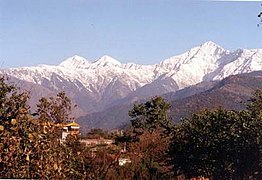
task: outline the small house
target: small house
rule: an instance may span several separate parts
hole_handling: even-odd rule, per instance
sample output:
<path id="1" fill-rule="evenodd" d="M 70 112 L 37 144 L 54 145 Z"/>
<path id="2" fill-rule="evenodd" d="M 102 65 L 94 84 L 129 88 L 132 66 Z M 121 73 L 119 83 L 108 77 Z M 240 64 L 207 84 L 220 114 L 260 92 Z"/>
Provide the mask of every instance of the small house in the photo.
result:
<path id="1" fill-rule="evenodd" d="M 80 133 L 80 126 L 79 124 L 75 122 L 70 122 L 72 123 L 65 124 L 63 127 L 62 136 L 62 140 L 65 140 L 69 134 L 72 135 L 79 135 Z"/>

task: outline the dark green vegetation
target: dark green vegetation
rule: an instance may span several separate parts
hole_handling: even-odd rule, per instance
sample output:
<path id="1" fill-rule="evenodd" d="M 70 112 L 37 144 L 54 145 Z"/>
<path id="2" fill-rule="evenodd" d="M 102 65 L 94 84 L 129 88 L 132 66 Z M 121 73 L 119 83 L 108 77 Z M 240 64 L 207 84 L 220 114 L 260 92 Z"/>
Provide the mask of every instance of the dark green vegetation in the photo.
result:
<path id="1" fill-rule="evenodd" d="M 70 116 L 71 102 L 63 92 L 52 98 L 40 100 L 37 107 L 38 116 L 32 116 L 27 105 L 28 93 L 23 92 L 12 85 L 6 84 L 4 78 L 0 78 L 0 153 L 0 178 L 70 179 L 168 179 L 201 177 L 202 176 L 216 180 L 225 179 L 243 180 L 249 178 L 262 179 L 262 90 L 257 90 L 241 110 L 227 110 L 220 108 L 214 108 L 210 110 L 202 110 L 189 116 L 178 123 L 172 124 L 172 107 L 161 97 L 156 97 L 139 104 L 135 104 L 129 112 L 131 120 L 131 126 L 121 133 L 108 133 L 100 129 L 94 129 L 84 136 L 91 138 L 113 138 L 116 142 L 110 146 L 101 144 L 91 148 L 80 143 L 79 137 L 69 136 L 63 144 L 59 139 L 60 124 L 68 120 Z M 225 79 L 225 83 L 214 86 L 209 90 L 210 94 L 216 89 L 223 91 L 229 89 L 226 82 L 231 81 L 230 87 L 235 83 L 238 87 L 248 87 L 252 81 L 247 86 L 241 78 L 237 79 L 231 78 Z M 119 166 L 118 161 L 121 157 L 132 160 L 123 166 Z M 248 94 L 253 90 L 251 85 L 250 92 L 246 91 L 238 92 Z M 233 95 L 238 93 L 229 88 Z"/>
<path id="2" fill-rule="evenodd" d="M 258 179 L 261 178 L 262 166 L 261 167 L 262 157 L 262 148 L 261 144 L 262 136 L 262 119 L 256 116 L 252 116 L 250 111 L 240 111 L 242 112 L 227 111 L 219 109 L 212 112 L 208 111 L 193 115 L 190 119 L 185 120 L 177 125 L 175 129 L 170 148 L 171 161 L 173 165 L 174 172 L 178 174 L 184 174 L 188 177 L 196 177 L 198 176 L 213 177 L 213 179 L 246 179 L 251 176 Z"/>
<path id="3" fill-rule="evenodd" d="M 224 110 L 220 108 L 216 110 L 204 110 L 194 114 L 171 127 L 167 117 L 167 110 L 170 106 L 160 97 L 153 98 L 151 101 L 134 106 L 130 112 L 132 119 L 133 133 L 136 133 L 138 128 L 142 138 L 145 132 L 150 134 L 147 139 L 153 138 L 155 132 L 161 137 L 161 141 L 168 143 L 168 148 L 163 148 L 160 152 L 164 152 L 161 157 L 162 162 L 158 159 L 159 155 L 156 151 L 154 156 L 150 161 L 161 166 L 156 170 L 157 174 L 150 174 L 156 179 L 161 178 L 161 168 L 172 168 L 164 175 L 172 177 L 183 177 L 187 178 L 202 177 L 211 178 L 215 180 L 226 179 L 234 179 L 239 180 L 251 178 L 254 179 L 262 179 L 262 91 L 258 90 L 250 100 L 245 110 L 237 111 Z M 162 143 L 163 147 L 165 147 L 165 143 Z"/>
<path id="4" fill-rule="evenodd" d="M 151 100 L 141 104 L 135 105 L 137 104 L 134 105 L 132 110 L 130 112 L 129 110 L 129 115 L 131 118 L 131 123 L 136 133 L 141 134 L 142 134 L 145 129 L 150 132 L 151 132 L 158 128 L 163 128 L 169 131 L 171 127 L 171 123 L 167 113 L 171 106 L 167 103 L 166 103 L 164 99 L 160 97 L 156 97 Z"/>

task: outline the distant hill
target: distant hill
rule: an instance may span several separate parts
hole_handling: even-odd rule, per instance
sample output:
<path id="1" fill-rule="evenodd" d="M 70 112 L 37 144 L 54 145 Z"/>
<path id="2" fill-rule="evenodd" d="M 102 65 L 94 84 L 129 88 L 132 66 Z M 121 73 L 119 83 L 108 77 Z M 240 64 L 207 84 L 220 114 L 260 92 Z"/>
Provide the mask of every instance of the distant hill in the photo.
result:
<path id="1" fill-rule="evenodd" d="M 239 110 L 245 108 L 245 104 L 252 94 L 257 89 L 262 89 L 262 71 L 255 71 L 257 72 L 248 73 L 237 75 L 230 76 L 220 81 L 203 82 L 193 86 L 188 87 L 184 89 L 173 93 L 169 93 L 162 95 L 165 99 L 167 99 L 172 106 L 170 113 L 171 118 L 174 122 L 178 122 L 182 117 L 187 117 L 191 114 L 198 111 L 205 109 L 214 109 L 220 107 L 227 109 L 234 110 Z M 91 128 L 101 128 L 110 130 L 111 129 L 118 128 L 125 125 L 129 123 L 128 111 L 132 108 L 131 104 L 127 104 L 123 105 L 118 105 L 110 108 L 102 112 L 98 112 L 82 117 L 77 120 L 82 126 L 82 132 L 84 132 Z"/>
<path id="2" fill-rule="evenodd" d="M 171 102 L 172 107 L 171 111 L 171 115 L 174 121 L 178 121 L 181 117 L 186 117 L 191 114 L 199 111 L 205 109 L 215 109 L 221 107 L 225 109 L 232 110 L 239 110 L 244 109 L 249 98 L 250 98 L 256 89 L 262 89 L 262 71 L 253 73 L 237 75 L 231 76 L 224 79 L 216 84 L 215 86 L 208 90 L 194 95 Z"/>

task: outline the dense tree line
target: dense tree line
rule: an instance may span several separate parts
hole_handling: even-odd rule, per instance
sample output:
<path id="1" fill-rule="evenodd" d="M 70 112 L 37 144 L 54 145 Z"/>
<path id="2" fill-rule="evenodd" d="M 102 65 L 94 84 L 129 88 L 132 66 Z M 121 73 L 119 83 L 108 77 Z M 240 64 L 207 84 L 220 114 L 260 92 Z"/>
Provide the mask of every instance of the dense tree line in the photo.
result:
<path id="1" fill-rule="evenodd" d="M 153 160 L 159 163 L 163 162 L 156 171 L 161 171 L 162 167 L 173 168 L 165 174 L 169 174 L 169 178 L 179 177 L 183 177 L 187 179 L 197 177 L 205 177 L 216 180 L 225 179 L 233 179 L 237 180 L 252 179 L 262 179 L 262 91 L 258 90 L 250 100 L 245 110 L 239 111 L 232 111 L 220 109 L 211 111 L 207 110 L 194 114 L 190 118 L 182 119 L 180 123 L 172 124 L 167 116 L 167 112 L 170 106 L 160 97 L 153 98 L 151 101 L 134 106 L 130 112 L 133 132 L 137 132 L 138 128 L 140 132 L 160 132 L 161 140 L 168 141 L 168 148 L 162 149 L 154 154 Z M 153 134 L 146 139 L 154 139 Z M 157 146 L 165 145 L 162 143 Z M 153 150 L 157 151 L 156 146 Z M 162 153 L 164 156 L 158 156 Z M 160 179 L 156 177 L 151 179 Z M 157 158 L 161 157 L 161 161 Z M 155 145 L 153 141 L 152 146 Z"/>
<path id="2" fill-rule="evenodd" d="M 73 179 L 174 179 L 178 177 L 186 179 L 194 177 L 205 177 L 215 179 L 231 179 L 242 180 L 250 178 L 261 179 L 262 165 L 262 91 L 258 90 L 250 100 L 245 110 L 239 111 L 231 111 L 220 109 L 211 111 L 207 110 L 194 114 L 190 117 L 176 124 L 172 124 L 172 117 L 168 116 L 170 106 L 162 97 L 155 97 L 145 103 L 135 104 L 129 113 L 131 121 L 130 127 L 120 134 L 110 134 L 98 129 L 91 130 L 86 136 L 90 138 L 115 138 L 115 144 L 109 146 L 101 145 L 95 147 L 87 147 L 80 143 L 79 137 L 69 136 L 63 144 L 59 141 L 60 124 L 70 120 L 71 102 L 64 92 L 58 93 L 56 97 L 50 98 L 41 98 L 37 106 L 37 113 L 32 116 L 27 103 L 29 97 L 28 93 L 21 90 L 12 85 L 6 83 L 3 76 L 0 80 L 0 178 Z M 117 160 L 121 158 L 130 158 L 132 162 L 120 167 Z"/>

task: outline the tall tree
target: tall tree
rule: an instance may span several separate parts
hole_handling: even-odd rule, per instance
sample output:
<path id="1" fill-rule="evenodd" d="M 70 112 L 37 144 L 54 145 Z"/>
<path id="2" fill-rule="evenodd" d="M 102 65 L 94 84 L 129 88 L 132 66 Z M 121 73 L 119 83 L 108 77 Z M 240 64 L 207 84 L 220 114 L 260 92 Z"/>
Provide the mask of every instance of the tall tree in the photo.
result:
<path id="1" fill-rule="evenodd" d="M 161 97 L 155 97 L 151 99 L 151 100 L 144 103 L 134 105 L 132 110 L 129 111 L 129 115 L 131 118 L 131 123 L 136 133 L 140 134 L 145 130 L 152 132 L 156 129 L 158 128 L 162 128 L 163 130 L 170 131 L 172 126 L 172 124 L 169 117 L 168 116 L 168 110 L 169 110 L 171 106 Z"/>
<path id="2" fill-rule="evenodd" d="M 71 100 L 66 96 L 65 92 L 59 92 L 56 97 L 42 98 L 40 99 L 38 104 L 37 105 L 37 114 L 39 115 L 39 119 L 56 123 L 63 123 L 68 121 L 72 119 L 70 116 L 70 115 L 72 108 Z"/>
<path id="3" fill-rule="evenodd" d="M 27 102 L 29 98 L 28 92 L 22 91 L 17 88 L 13 85 L 11 84 L 7 84 L 5 81 L 5 77 L 0 77 L 0 120 L 3 121 L 9 120 L 13 118 L 17 118 L 15 117 L 20 113 L 21 109 L 23 109 L 27 111 L 29 108 L 29 106 L 27 104 Z"/>
<path id="4" fill-rule="evenodd" d="M 128 143 L 128 148 L 132 155 L 137 157 L 132 161 L 133 169 L 134 173 L 133 178 L 138 179 L 160 179 L 169 177 L 169 166 L 166 165 L 167 152 L 170 139 L 170 134 L 173 124 L 172 124 L 168 115 L 168 112 L 171 106 L 161 97 L 155 97 L 150 100 L 144 103 L 134 105 L 132 110 L 128 113 L 131 118 L 131 122 L 136 141 Z"/>

